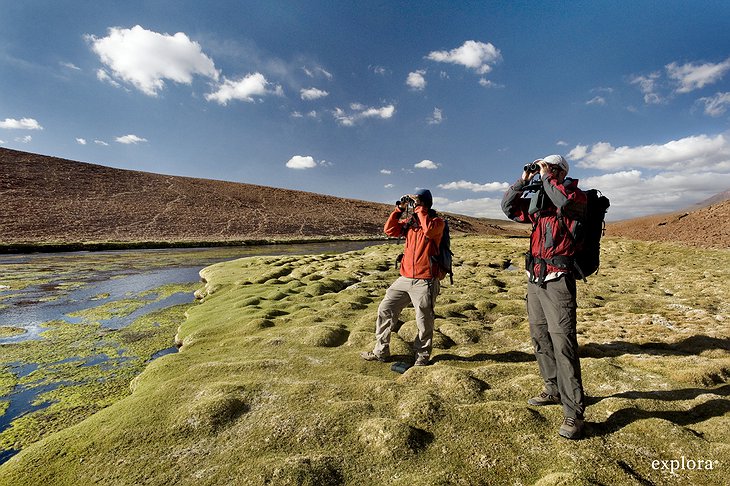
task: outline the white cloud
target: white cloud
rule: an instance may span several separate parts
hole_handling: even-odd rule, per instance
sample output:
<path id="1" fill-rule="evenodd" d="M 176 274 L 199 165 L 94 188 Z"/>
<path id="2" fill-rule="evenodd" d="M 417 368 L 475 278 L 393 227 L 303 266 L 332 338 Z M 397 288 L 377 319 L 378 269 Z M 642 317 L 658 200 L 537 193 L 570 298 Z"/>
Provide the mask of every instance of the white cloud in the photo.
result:
<path id="1" fill-rule="evenodd" d="M 627 170 L 586 178 L 580 181 L 581 188 L 586 189 L 596 187 L 611 200 L 611 204 L 606 217 L 610 220 L 618 220 L 654 214 L 665 213 L 689 208 L 692 204 L 706 199 L 727 189 L 727 181 L 730 176 L 730 170 L 723 172 L 699 172 L 689 171 L 660 173 L 652 176 L 643 174 L 640 170 Z"/>
<path id="2" fill-rule="evenodd" d="M 707 115 L 716 117 L 723 115 L 726 111 L 728 106 L 730 106 L 730 92 L 726 92 L 722 93 L 717 93 L 712 97 L 703 97 L 697 101 L 705 105 L 704 111 Z"/>
<path id="3" fill-rule="evenodd" d="M 311 78 L 314 78 L 318 76 L 322 76 L 330 80 L 334 77 L 331 73 L 320 67 L 316 67 L 312 69 L 310 69 L 305 66 L 301 68 L 307 76 Z"/>
<path id="4" fill-rule="evenodd" d="M 560 140 L 556 142 L 556 145 L 561 146 L 566 146 L 569 144 L 566 141 Z"/>
<path id="5" fill-rule="evenodd" d="M 76 70 L 80 70 L 82 69 L 72 63 L 68 62 L 60 62 L 60 65 L 69 69 Z"/>
<path id="6" fill-rule="evenodd" d="M 82 138 L 76 138 L 76 142 L 81 145 L 86 145 L 87 143 L 86 139 Z"/>
<path id="7" fill-rule="evenodd" d="M 501 53 L 493 44 L 469 40 L 459 47 L 448 51 L 432 51 L 425 57 L 431 61 L 450 63 L 461 65 L 474 70 L 479 74 L 486 74 L 492 70 L 491 64 L 498 62 L 501 58 Z"/>
<path id="8" fill-rule="evenodd" d="M 118 88 L 121 87 L 120 83 L 119 83 L 110 76 L 105 70 L 100 68 L 96 72 L 97 79 L 100 81 L 108 83 L 113 86 Z"/>
<path id="9" fill-rule="evenodd" d="M 443 114 L 442 110 L 436 107 L 435 107 L 433 112 L 431 116 L 427 118 L 427 120 L 428 124 L 435 125 L 441 124 L 445 119 L 445 117 Z"/>
<path id="10" fill-rule="evenodd" d="M 421 90 L 425 89 L 427 83 L 424 77 L 426 71 L 422 70 L 417 70 L 408 74 L 407 78 L 406 83 L 411 89 L 416 90 Z"/>
<path id="11" fill-rule="evenodd" d="M 669 77 L 677 82 L 679 86 L 676 91 L 679 93 L 687 93 L 701 88 L 705 86 L 716 82 L 722 78 L 730 69 L 730 57 L 728 59 L 720 63 L 715 64 L 711 63 L 699 64 L 687 63 L 679 66 L 676 62 L 666 65 L 666 70 Z"/>
<path id="12" fill-rule="evenodd" d="M 0 145 L 3 145 L 7 143 L 6 141 L 2 140 L 0 140 Z"/>
<path id="13" fill-rule="evenodd" d="M 313 88 L 301 89 L 300 92 L 301 99 L 306 100 L 314 100 L 328 96 L 329 94 L 328 92 L 312 87 Z"/>
<path id="14" fill-rule="evenodd" d="M 586 102 L 586 105 L 598 105 L 602 106 L 606 105 L 606 100 L 604 97 L 600 96 L 595 96 L 595 97 L 591 99 Z"/>
<path id="15" fill-rule="evenodd" d="M 30 143 L 32 140 L 32 136 L 28 135 L 21 137 L 16 137 L 14 140 L 17 142 L 25 144 Z"/>
<path id="16" fill-rule="evenodd" d="M 385 68 L 381 66 L 374 65 L 376 66 L 370 65 L 368 68 L 378 75 L 384 76 L 387 72 L 386 68 Z"/>
<path id="17" fill-rule="evenodd" d="M 628 80 L 630 84 L 638 85 L 640 90 L 644 95 L 644 101 L 648 104 L 659 104 L 665 101 L 657 92 L 659 79 L 661 75 L 658 71 L 645 76 L 634 76 Z"/>
<path id="18" fill-rule="evenodd" d="M 394 184 L 390 183 L 389 184 L 385 184 L 384 187 L 385 188 L 393 188 L 394 186 Z"/>
<path id="19" fill-rule="evenodd" d="M 110 145 L 106 142 L 101 140 L 94 140 L 94 143 L 98 145 L 106 146 Z"/>
<path id="20" fill-rule="evenodd" d="M 261 97 L 272 94 L 282 95 L 282 88 L 278 85 L 272 89 L 267 88 L 272 84 L 268 82 L 263 74 L 257 72 L 243 77 L 237 80 L 231 80 L 224 77 L 223 83 L 219 85 L 216 91 L 205 95 L 205 99 L 209 101 L 215 101 L 221 105 L 225 106 L 230 100 L 237 100 L 249 102 L 254 102 L 257 97 Z"/>
<path id="21" fill-rule="evenodd" d="M 451 182 L 444 184 L 439 184 L 438 187 L 442 189 L 451 190 L 469 190 L 473 192 L 502 192 L 506 191 L 510 184 L 503 182 L 493 182 L 482 184 L 475 183 L 464 180 L 460 180 L 458 181 Z"/>
<path id="22" fill-rule="evenodd" d="M 111 72 L 112 76 L 130 84 L 149 96 L 156 96 L 165 86 L 165 80 L 191 85 L 194 75 L 200 75 L 218 81 L 219 75 L 212 60 L 203 53 L 200 45 L 188 38 L 186 34 L 179 32 L 173 35 L 156 33 L 137 25 L 130 29 L 114 27 L 110 28 L 107 36 L 101 38 L 91 35 L 84 36 L 101 61 Z"/>
<path id="23" fill-rule="evenodd" d="M 368 107 L 358 103 L 354 103 L 350 105 L 351 112 L 348 112 L 338 107 L 332 112 L 335 119 L 341 126 L 354 126 L 358 121 L 369 118 L 389 119 L 395 114 L 395 108 L 392 104 L 381 107 L 380 108 Z"/>
<path id="24" fill-rule="evenodd" d="M 31 118 L 23 118 L 19 120 L 15 119 L 7 118 L 0 122 L 0 128 L 5 129 L 13 129 L 36 130 L 43 130 L 43 128 L 35 119 Z"/>
<path id="25" fill-rule="evenodd" d="M 477 217 L 508 220 L 501 209 L 501 198 L 480 198 L 451 201 L 445 198 L 439 197 L 434 197 L 434 207 L 439 211 L 443 211 Z"/>
<path id="26" fill-rule="evenodd" d="M 387 169 L 381 169 L 380 172 L 382 174 L 389 175 L 393 172 L 391 170 Z"/>
<path id="27" fill-rule="evenodd" d="M 570 159 L 577 160 L 579 167 L 607 170 L 614 170 L 626 168 L 648 168 L 668 170 L 681 170 L 692 168 L 706 170 L 721 168 L 725 170 L 730 168 L 730 142 L 721 134 L 714 137 L 710 137 L 706 135 L 693 136 L 671 141 L 661 145 L 656 144 L 632 147 L 627 146 L 615 147 L 606 142 L 599 142 L 590 147 L 583 145 L 576 146 L 568 155 Z"/>
<path id="28" fill-rule="evenodd" d="M 118 143 L 125 144 L 136 144 L 149 141 L 147 139 L 139 137 L 133 134 L 127 134 L 129 135 L 122 136 L 115 139 Z"/>
<path id="29" fill-rule="evenodd" d="M 439 164 L 437 164 L 430 160 L 426 159 L 418 163 L 414 164 L 415 169 L 416 168 L 433 170 L 438 168 Z"/>
<path id="30" fill-rule="evenodd" d="M 310 156 L 305 156 L 295 155 L 285 164 L 287 168 L 298 169 L 309 169 L 318 166 L 314 159 Z"/>

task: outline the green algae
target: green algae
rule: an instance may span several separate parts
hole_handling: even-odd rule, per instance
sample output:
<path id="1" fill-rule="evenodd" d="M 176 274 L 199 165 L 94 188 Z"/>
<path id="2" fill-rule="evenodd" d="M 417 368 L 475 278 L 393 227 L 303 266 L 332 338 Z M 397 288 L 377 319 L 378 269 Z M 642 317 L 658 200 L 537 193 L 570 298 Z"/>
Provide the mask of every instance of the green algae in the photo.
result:
<path id="1" fill-rule="evenodd" d="M 619 483 L 724 484 L 730 425 L 730 345 L 727 268 L 729 251 L 692 249 L 672 245 L 605 239 L 600 274 L 579 285 L 579 331 L 585 388 L 589 396 L 587 439 L 573 443 L 556 436 L 563 415 L 559 407 L 531 408 L 525 400 L 540 390 L 540 380 L 529 342 L 524 302 L 525 278 L 520 262 L 527 243 L 524 239 L 454 238 L 456 272 L 454 285 L 444 285 L 436 306 L 437 328 L 432 366 L 394 374 L 387 364 L 363 362 L 358 352 L 372 348 L 375 314 L 386 287 L 397 277 L 392 265 L 400 247 L 388 245 L 340 255 L 248 258 L 209 266 L 202 273 L 206 285 L 196 293 L 201 303 L 186 309 L 187 318 L 176 331 L 182 352 L 154 360 L 131 382 L 132 393 L 106 407 L 94 402 L 93 389 L 79 388 L 75 400 L 83 415 L 98 410 L 73 428 L 53 433 L 33 428 L 28 437 L 46 437 L 0 467 L 0 480 L 56 484 L 94 483 L 115 484 L 413 484 L 426 478 L 433 484 L 615 484 Z M 684 458 L 714 460 L 715 470 L 678 471 L 674 476 L 652 467 L 652 461 Z M 406 324 L 393 336 L 392 353 L 408 360 L 415 327 L 413 310 L 408 308 L 400 317 Z M 115 348 L 127 328 L 110 335 L 91 325 L 85 340 L 96 334 L 97 347 L 81 346 L 84 353 Z M 153 317 L 128 330 L 125 347 L 146 342 L 133 334 L 153 331 Z M 76 330 L 49 328 L 48 332 L 71 344 Z M 60 388 L 42 397 L 54 400 Z"/>

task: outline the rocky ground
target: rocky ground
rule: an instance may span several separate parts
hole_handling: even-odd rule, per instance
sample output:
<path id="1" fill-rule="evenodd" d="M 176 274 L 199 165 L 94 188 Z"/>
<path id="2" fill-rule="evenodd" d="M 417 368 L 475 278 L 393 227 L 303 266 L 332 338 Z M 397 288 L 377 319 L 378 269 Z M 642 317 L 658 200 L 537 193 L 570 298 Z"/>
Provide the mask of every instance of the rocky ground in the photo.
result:
<path id="1" fill-rule="evenodd" d="M 204 244 L 226 242 L 263 242 L 282 239 L 341 238 L 383 238 L 383 223 L 392 209 L 390 205 L 256 185 L 171 176 L 117 169 L 0 148 L 0 193 L 3 203 L 0 212 L 0 243 L 5 246 L 112 242 L 198 242 Z M 525 228 L 512 222 L 451 215 L 450 222 L 453 233 L 496 235 L 524 234 Z"/>
<path id="2" fill-rule="evenodd" d="M 676 241 L 694 246 L 716 248 L 730 248 L 730 199 L 717 199 L 710 204 L 700 207 L 688 208 L 688 210 L 665 214 L 655 215 L 624 221 L 609 223 L 605 234 L 612 236 L 621 236 L 635 239 L 661 241 Z M 730 196 L 726 190 L 725 197 Z"/>

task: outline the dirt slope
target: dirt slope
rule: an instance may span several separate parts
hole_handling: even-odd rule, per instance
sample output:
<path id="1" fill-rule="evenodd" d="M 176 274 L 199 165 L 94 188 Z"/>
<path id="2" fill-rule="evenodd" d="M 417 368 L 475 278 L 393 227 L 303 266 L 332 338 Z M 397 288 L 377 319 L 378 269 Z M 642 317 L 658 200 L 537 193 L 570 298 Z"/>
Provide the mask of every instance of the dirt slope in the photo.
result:
<path id="1" fill-rule="evenodd" d="M 195 242 L 264 241 L 274 239 L 337 237 L 383 237 L 382 227 L 391 209 L 390 205 L 256 185 L 163 175 L 125 170 L 0 148 L 0 244 L 32 243 L 121 242 Z M 454 216 L 451 221 L 452 232 L 475 234 L 504 234 L 523 233 L 525 229 L 506 221 Z"/>
<path id="2" fill-rule="evenodd" d="M 730 198 L 706 206 L 679 212 L 649 216 L 611 223 L 607 225 L 606 234 L 610 236 L 620 236 L 642 240 L 675 241 L 695 246 L 718 248 L 730 248 Z"/>

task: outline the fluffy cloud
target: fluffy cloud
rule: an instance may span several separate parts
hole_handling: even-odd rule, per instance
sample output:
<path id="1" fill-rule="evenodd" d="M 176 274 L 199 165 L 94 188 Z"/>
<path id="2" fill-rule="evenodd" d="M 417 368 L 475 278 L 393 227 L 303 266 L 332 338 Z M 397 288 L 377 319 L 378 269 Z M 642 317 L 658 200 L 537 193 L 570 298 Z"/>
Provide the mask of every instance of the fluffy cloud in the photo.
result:
<path id="1" fill-rule="evenodd" d="M 118 137 L 115 139 L 118 143 L 125 144 L 136 144 L 149 141 L 147 139 L 139 137 L 133 134 L 129 134 L 127 135 Z"/>
<path id="2" fill-rule="evenodd" d="M 323 76 L 326 78 L 331 80 L 333 77 L 333 75 L 324 69 L 320 67 L 316 67 L 312 69 L 306 67 L 302 67 L 302 69 L 307 76 L 311 78 L 314 78 L 318 76 Z"/>
<path id="3" fill-rule="evenodd" d="M 690 168 L 697 168 L 708 170 L 720 168 L 724 170 L 730 169 L 730 142 L 721 134 L 714 137 L 710 137 L 706 135 L 692 136 L 660 145 L 656 144 L 632 147 L 627 146 L 613 147 L 610 143 L 604 142 L 597 143 L 590 147 L 582 145 L 577 146 L 567 155 L 571 160 L 578 160 L 578 167 L 608 170 L 616 170 L 626 168 L 645 168 L 669 170 L 684 170 Z"/>
<path id="4" fill-rule="evenodd" d="M 333 116 L 338 123 L 343 126 L 354 126 L 358 121 L 369 118 L 389 119 L 394 115 L 395 109 L 394 105 L 387 105 L 379 108 L 367 107 L 358 103 L 354 103 L 350 105 L 351 112 L 347 112 L 339 107 L 333 111 Z"/>
<path id="5" fill-rule="evenodd" d="M 444 184 L 439 184 L 438 187 L 442 189 L 451 190 L 469 190 L 473 192 L 504 192 L 509 186 L 509 184 L 504 182 L 493 182 L 482 184 L 475 183 L 464 180 L 460 180 L 458 181 L 451 182 Z"/>
<path id="6" fill-rule="evenodd" d="M 94 143 L 98 145 L 106 146 L 110 145 L 106 142 L 101 140 L 94 140 Z"/>
<path id="7" fill-rule="evenodd" d="M 409 73 L 407 78 L 406 83 L 411 89 L 416 90 L 423 90 L 426 86 L 426 81 L 424 77 L 426 71 L 422 70 L 420 70 L 413 72 Z"/>
<path id="8" fill-rule="evenodd" d="M 382 169 L 381 168 L 380 173 L 385 175 L 389 175 L 393 172 L 391 170 L 387 169 Z"/>
<path id="9" fill-rule="evenodd" d="M 285 164 L 287 168 L 296 169 L 309 169 L 318 166 L 314 159 L 310 156 L 305 156 L 295 155 Z"/>
<path id="10" fill-rule="evenodd" d="M 82 138 L 76 138 L 76 142 L 81 145 L 86 145 L 87 143 L 86 139 Z"/>
<path id="11" fill-rule="evenodd" d="M 218 87 L 217 91 L 205 95 L 206 100 L 211 101 L 215 101 L 221 105 L 225 106 L 230 100 L 237 100 L 249 102 L 254 102 L 256 98 L 272 94 L 282 95 L 282 87 L 277 85 L 272 90 L 268 87 L 272 84 L 268 82 L 263 74 L 257 72 L 248 75 L 236 80 L 232 80 L 225 78 L 222 84 Z"/>
<path id="12" fill-rule="evenodd" d="M 328 92 L 313 87 L 306 89 L 301 89 L 300 92 L 301 99 L 306 100 L 314 100 L 328 96 L 329 94 Z"/>
<path id="13" fill-rule="evenodd" d="M 613 147 L 610 143 L 602 142 L 592 146 L 578 145 L 567 156 L 572 161 L 577 161 L 577 167 L 603 170 L 609 173 L 581 179 L 580 186 L 584 188 L 597 187 L 612 201 L 607 218 L 613 220 L 629 218 L 656 213 L 662 213 L 684 209 L 692 204 L 708 198 L 727 189 L 730 178 L 730 140 L 723 134 L 714 136 L 698 135 L 653 145 Z"/>
<path id="14" fill-rule="evenodd" d="M 438 197 L 434 197 L 434 208 L 441 211 L 478 217 L 507 220 L 501 209 L 501 198 L 478 198 L 455 201 L 451 201 L 446 198 Z"/>
<path id="15" fill-rule="evenodd" d="M 666 65 L 666 70 L 669 78 L 677 82 L 679 86 L 676 91 L 679 93 L 687 93 L 701 88 L 705 86 L 716 82 L 722 78 L 730 69 L 730 57 L 728 59 L 720 63 L 715 64 L 711 63 L 699 64 L 688 63 L 680 65 L 675 62 Z"/>
<path id="16" fill-rule="evenodd" d="M 441 124 L 444 121 L 445 117 L 443 114 L 442 110 L 438 108 L 434 108 L 434 110 L 431 116 L 427 118 L 427 120 L 428 124 L 435 125 Z"/>
<path id="17" fill-rule="evenodd" d="M 101 38 L 91 35 L 84 36 L 101 61 L 111 72 L 112 76 L 130 84 L 149 96 L 156 96 L 165 86 L 165 80 L 186 84 L 191 84 L 194 75 L 200 75 L 218 81 L 219 74 L 212 60 L 202 52 L 201 46 L 196 42 L 190 40 L 186 34 L 179 32 L 173 35 L 156 33 L 137 25 L 130 29 L 124 29 L 116 27 L 110 28 L 107 36 Z"/>
<path id="18" fill-rule="evenodd" d="M 15 141 L 20 143 L 27 144 L 31 142 L 32 140 L 32 136 L 28 135 L 21 137 L 17 137 L 14 139 Z"/>
<path id="19" fill-rule="evenodd" d="M 701 201 L 727 189 L 727 182 L 730 172 L 671 172 L 648 175 L 638 170 L 628 170 L 582 179 L 579 185 L 584 189 L 595 187 L 610 199 L 611 203 L 607 216 L 608 220 L 619 220 L 652 214 L 665 213 L 685 209 L 693 203 Z"/>
<path id="20" fill-rule="evenodd" d="M 433 170 L 438 168 L 439 165 L 430 160 L 427 159 L 422 161 L 413 165 L 416 168 Z"/>
<path id="21" fill-rule="evenodd" d="M 659 104 L 665 101 L 657 92 L 657 86 L 661 75 L 658 71 L 645 76 L 634 76 L 629 79 L 629 83 L 638 86 L 640 90 L 644 95 L 644 101 L 648 104 Z"/>
<path id="22" fill-rule="evenodd" d="M 23 118 L 19 120 L 15 119 L 7 118 L 0 122 L 0 128 L 7 129 L 14 129 L 37 130 L 43 130 L 43 128 L 35 119 L 31 118 Z"/>
<path id="23" fill-rule="evenodd" d="M 730 92 L 726 92 L 722 93 L 718 93 L 712 97 L 703 97 L 698 100 L 699 103 L 704 103 L 705 106 L 704 111 L 707 115 L 716 117 L 723 115 L 726 111 L 728 106 L 730 106 Z"/>
<path id="24" fill-rule="evenodd" d="M 469 40 L 459 47 L 448 51 L 432 51 L 425 58 L 434 61 L 461 65 L 474 70 L 479 74 L 486 74 L 492 70 L 491 64 L 498 62 L 501 58 L 501 53 L 493 44 Z"/>

